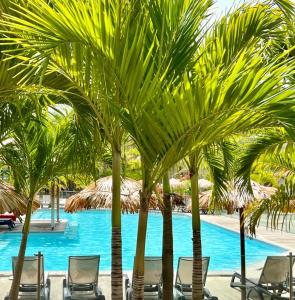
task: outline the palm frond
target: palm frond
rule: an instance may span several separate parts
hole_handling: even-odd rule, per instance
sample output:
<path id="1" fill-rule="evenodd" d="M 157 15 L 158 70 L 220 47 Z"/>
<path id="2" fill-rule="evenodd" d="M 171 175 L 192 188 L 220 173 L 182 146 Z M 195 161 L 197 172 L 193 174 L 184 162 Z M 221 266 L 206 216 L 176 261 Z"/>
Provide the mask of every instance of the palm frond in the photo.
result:
<path id="1" fill-rule="evenodd" d="M 253 202 L 247 209 L 245 212 L 245 216 L 247 217 L 248 221 L 248 226 L 252 234 L 255 234 L 256 227 L 258 226 L 264 215 L 266 218 L 267 226 L 276 229 L 280 228 L 283 231 L 284 227 L 290 230 L 290 227 L 293 221 L 293 214 L 295 211 L 295 203 L 294 199 L 295 195 L 295 184 L 293 180 L 290 181 L 286 181 L 285 184 L 280 186 L 278 192 L 276 193 L 269 199 L 262 200 Z"/>

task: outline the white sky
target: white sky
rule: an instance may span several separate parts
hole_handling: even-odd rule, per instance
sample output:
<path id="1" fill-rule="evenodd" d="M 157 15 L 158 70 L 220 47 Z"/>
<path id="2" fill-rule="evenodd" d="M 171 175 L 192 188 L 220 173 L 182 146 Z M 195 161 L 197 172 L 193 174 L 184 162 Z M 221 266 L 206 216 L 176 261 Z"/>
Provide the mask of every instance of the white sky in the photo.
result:
<path id="1" fill-rule="evenodd" d="M 238 6 L 242 3 L 246 1 L 244 0 L 215 0 L 214 8 L 214 12 L 219 16 L 219 15 L 224 14 L 224 12 L 228 10 L 233 6 Z"/>

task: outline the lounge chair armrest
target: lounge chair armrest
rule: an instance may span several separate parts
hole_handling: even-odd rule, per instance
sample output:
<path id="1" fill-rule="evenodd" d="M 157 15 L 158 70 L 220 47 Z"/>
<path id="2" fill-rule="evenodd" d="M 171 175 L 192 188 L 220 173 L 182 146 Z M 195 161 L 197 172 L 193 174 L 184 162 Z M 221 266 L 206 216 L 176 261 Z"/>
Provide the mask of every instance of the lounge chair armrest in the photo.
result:
<path id="1" fill-rule="evenodd" d="M 63 300 L 69 300 L 73 299 L 71 297 L 71 292 L 67 285 L 67 280 L 65 279 L 63 279 Z"/>
<path id="2" fill-rule="evenodd" d="M 67 281 L 64 277 L 63 282 L 63 288 L 66 288 L 67 286 Z"/>
<path id="3" fill-rule="evenodd" d="M 241 274 L 240 274 L 236 272 L 232 275 L 232 277 L 230 282 L 230 286 L 235 288 L 236 287 L 240 287 L 241 283 Z M 238 282 L 235 280 L 238 279 Z"/>
<path id="4" fill-rule="evenodd" d="M 211 297 L 206 297 L 203 299 L 208 300 L 218 300 L 218 297 L 214 296 L 209 296 Z"/>
<path id="5" fill-rule="evenodd" d="M 48 277 L 46 280 L 46 285 L 49 289 L 51 285 L 51 281 Z"/>
<path id="6" fill-rule="evenodd" d="M 203 290 L 203 292 L 205 299 L 212 297 L 212 296 L 209 290 L 207 290 L 209 289 L 204 287 Z"/>
<path id="7" fill-rule="evenodd" d="M 173 299 L 176 300 L 185 300 L 185 297 L 182 292 L 178 290 L 178 289 L 174 287 L 173 292 Z"/>
<path id="8" fill-rule="evenodd" d="M 204 299 L 209 300 L 218 300 L 218 298 L 214 296 L 212 296 L 209 290 L 207 290 L 209 289 L 204 287 L 203 289 Z"/>
<path id="9" fill-rule="evenodd" d="M 126 290 L 131 287 L 130 281 L 128 277 L 128 275 L 126 279 L 125 277 L 125 290 Z"/>
<path id="10" fill-rule="evenodd" d="M 232 276 L 230 284 L 231 287 L 236 288 L 244 288 L 253 286 L 257 286 L 257 283 L 246 278 L 245 279 L 245 284 L 244 286 L 241 282 L 242 277 L 241 274 L 235 272 Z M 237 283 L 236 279 L 240 279 L 239 280 Z"/>

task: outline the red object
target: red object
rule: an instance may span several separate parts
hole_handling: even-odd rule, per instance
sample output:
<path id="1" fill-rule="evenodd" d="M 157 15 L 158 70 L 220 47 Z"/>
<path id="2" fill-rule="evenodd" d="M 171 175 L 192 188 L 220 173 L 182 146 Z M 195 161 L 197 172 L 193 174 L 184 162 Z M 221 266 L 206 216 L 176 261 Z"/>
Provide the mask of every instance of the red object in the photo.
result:
<path id="1" fill-rule="evenodd" d="M 4 218 L 14 220 L 12 221 L 16 221 L 16 216 L 13 214 L 0 214 L 0 218 Z"/>

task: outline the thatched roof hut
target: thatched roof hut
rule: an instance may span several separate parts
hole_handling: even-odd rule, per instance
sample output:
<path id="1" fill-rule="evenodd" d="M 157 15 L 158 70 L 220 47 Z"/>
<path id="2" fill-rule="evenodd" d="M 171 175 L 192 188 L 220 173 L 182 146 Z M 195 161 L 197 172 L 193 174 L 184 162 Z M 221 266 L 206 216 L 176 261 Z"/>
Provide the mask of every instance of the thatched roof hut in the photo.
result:
<path id="1" fill-rule="evenodd" d="M 65 211 L 71 213 L 80 210 L 94 208 L 112 208 L 112 178 L 113 177 L 109 176 L 98 179 L 95 183 L 93 183 L 80 192 L 68 198 L 65 204 Z M 121 208 L 122 212 L 133 213 L 137 212 L 140 207 L 140 191 L 142 188 L 141 184 L 137 181 L 127 178 L 122 178 L 121 183 Z M 151 208 L 156 209 L 157 207 L 157 203 L 156 198 L 152 197 L 149 202 Z"/>
<path id="2" fill-rule="evenodd" d="M 251 181 L 252 191 L 253 189 L 253 196 L 249 194 L 245 193 L 241 194 L 237 189 L 230 187 L 224 199 L 223 207 L 227 210 L 228 213 L 231 213 L 237 208 L 243 207 L 253 200 L 254 195 L 254 199 L 259 200 L 270 198 L 270 196 L 274 194 L 277 190 L 277 189 L 273 187 L 269 187 L 261 185 L 254 181 Z M 199 202 L 200 208 L 205 210 L 209 208 L 211 202 L 212 190 L 208 190 L 199 194 Z M 191 204 L 187 208 L 188 211 L 191 211 Z"/>
<path id="3" fill-rule="evenodd" d="M 202 178 L 198 180 L 198 183 L 199 191 L 204 192 L 202 191 L 206 191 L 212 188 L 213 187 L 213 183 L 210 181 Z"/>
<path id="4" fill-rule="evenodd" d="M 27 199 L 23 196 L 16 192 L 13 187 L 3 182 L 0 182 L 0 213 L 15 211 L 17 215 L 25 214 L 26 212 L 27 203 Z M 34 210 L 40 207 L 39 203 L 36 199 L 33 203 L 33 210 Z"/>

